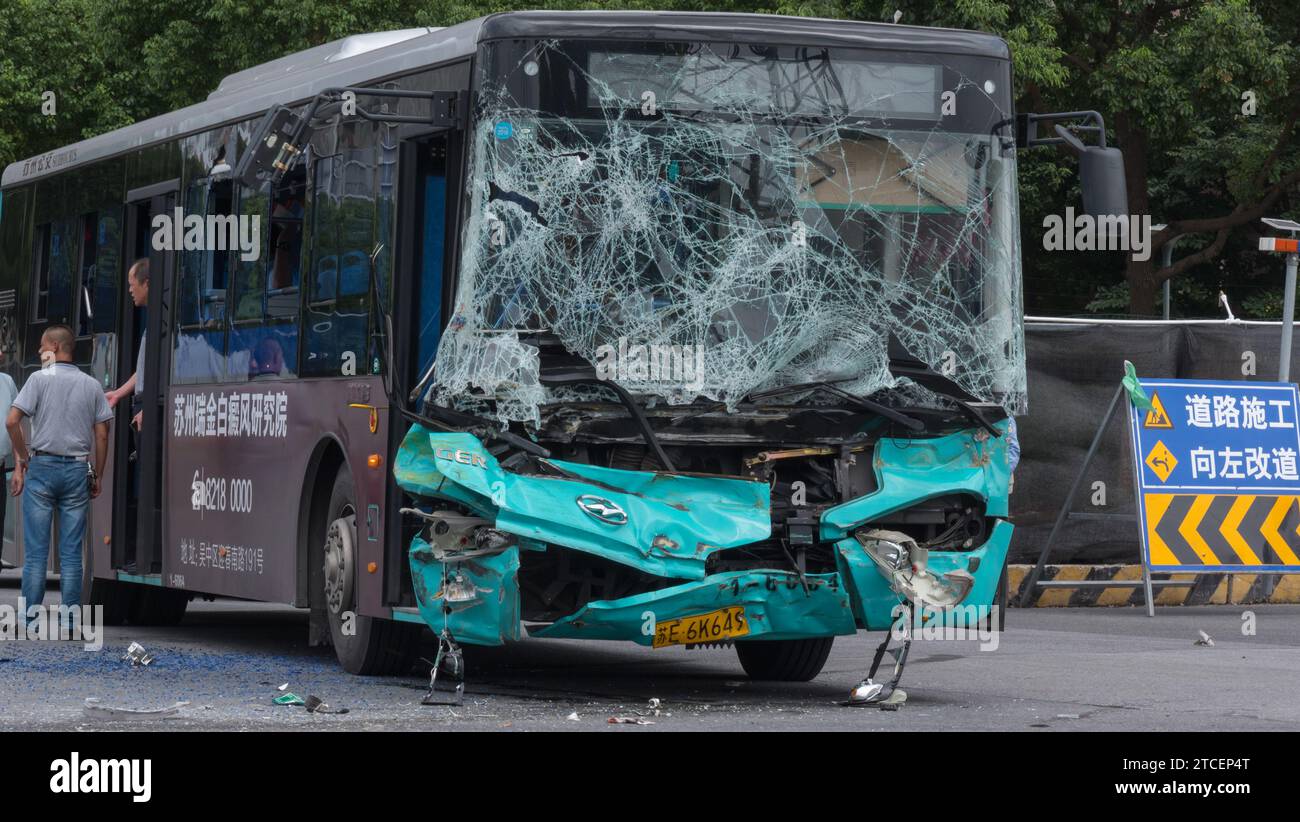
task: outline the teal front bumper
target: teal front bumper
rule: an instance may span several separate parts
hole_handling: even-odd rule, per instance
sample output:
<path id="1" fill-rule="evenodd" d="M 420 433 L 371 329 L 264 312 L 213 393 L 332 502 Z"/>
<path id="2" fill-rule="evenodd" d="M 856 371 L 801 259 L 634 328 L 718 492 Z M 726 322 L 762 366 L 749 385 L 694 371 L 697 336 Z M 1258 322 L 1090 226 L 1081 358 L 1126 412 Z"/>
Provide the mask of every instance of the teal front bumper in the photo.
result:
<path id="1" fill-rule="evenodd" d="M 504 470 L 476 439 L 466 434 L 441 434 L 417 427 L 409 431 L 395 466 L 399 485 L 418 496 L 459 503 L 517 541 L 496 555 L 453 563 L 440 561 L 422 537 L 414 539 L 409 554 L 419 613 L 436 633 L 448 633 L 465 644 L 497 645 L 522 636 L 518 574 L 522 551 L 570 550 L 586 552 L 666 579 L 666 587 L 618 599 L 590 601 L 576 612 L 529 631 L 534 636 L 625 640 L 653 646 L 657 624 L 737 607 L 743 608 L 747 639 L 795 639 L 853 634 L 857 629 L 887 630 L 901 599 L 852 534 L 861 527 L 933 498 L 962 493 L 980 500 L 993 526 L 982 544 L 964 551 L 930 551 L 929 567 L 933 572 L 968 571 L 975 581 L 959 607 L 941 612 L 945 624 L 973 626 L 993 603 L 1013 528 L 1005 519 L 1007 475 L 1003 441 L 970 431 L 932 439 L 881 440 L 872 455 L 877 491 L 826 510 L 821 518 L 820 542 L 833 547 L 836 571 L 801 577 L 785 569 L 705 573 L 710 554 L 769 538 L 769 501 L 751 481 L 634 472 L 557 462 L 563 476 L 519 476 Z M 602 522 L 574 508 L 572 501 L 593 494 L 627 512 L 625 523 Z"/>

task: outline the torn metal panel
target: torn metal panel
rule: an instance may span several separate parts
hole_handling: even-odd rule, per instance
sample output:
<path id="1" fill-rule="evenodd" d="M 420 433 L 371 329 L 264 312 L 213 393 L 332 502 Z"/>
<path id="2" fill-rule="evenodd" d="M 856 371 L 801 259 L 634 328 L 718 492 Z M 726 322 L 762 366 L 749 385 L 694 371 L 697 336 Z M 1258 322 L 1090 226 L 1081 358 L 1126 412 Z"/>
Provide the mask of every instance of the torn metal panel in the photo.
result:
<path id="1" fill-rule="evenodd" d="M 642 645 L 655 646 L 655 625 L 740 606 L 744 609 L 745 639 L 790 639 L 851 634 L 856 631 L 850 600 L 838 574 L 807 575 L 808 593 L 802 588 L 797 575 L 788 572 L 768 571 L 760 572 L 725 572 L 703 579 L 621 599 L 591 602 L 579 611 L 548 626 L 529 632 L 532 636 L 632 640 Z"/>
<path id="2" fill-rule="evenodd" d="M 394 461 L 393 472 L 398 485 L 413 496 L 446 499 L 461 503 L 482 516 L 491 516 L 494 511 L 490 495 L 479 493 L 448 478 L 442 472 L 442 467 L 449 463 L 436 459 L 437 447 L 434 437 L 438 435 L 419 424 L 408 429 Z M 477 450 L 481 450 L 481 443 L 470 434 L 455 434 L 455 443 L 472 444 Z"/>
<path id="3" fill-rule="evenodd" d="M 409 553 L 413 585 L 419 610 L 426 623 L 440 636 L 447 632 L 458 641 L 478 645 L 498 645 L 521 638 L 520 603 L 517 575 L 519 564 L 519 547 L 510 546 L 494 556 L 481 556 L 457 562 L 440 562 L 428 541 L 418 536 L 413 540 Z"/>
<path id="4" fill-rule="evenodd" d="M 872 462 L 878 479 L 875 491 L 829 509 L 822 515 L 821 534 L 824 539 L 836 540 L 861 524 L 874 521 L 928 499 L 955 492 L 967 492 L 985 501 L 987 516 L 1005 517 L 1007 513 L 1007 491 L 1010 475 L 1005 452 L 1005 436 L 993 437 L 982 432 L 969 430 L 947 436 L 930 439 L 883 439 L 877 443 Z M 999 429 L 1005 432 L 1007 421 L 996 423 Z"/>
<path id="5" fill-rule="evenodd" d="M 930 570 L 938 575 L 956 571 L 971 572 L 975 582 L 957 608 L 935 612 L 945 625 L 973 628 L 986 614 L 995 597 L 1001 569 L 1005 561 L 1013 529 L 1009 522 L 1001 520 L 994 524 L 991 534 L 983 545 L 970 551 L 930 551 L 928 561 Z M 850 537 L 835 543 L 838 568 L 851 597 L 853 611 L 859 625 L 870 630 L 887 630 L 894 621 L 894 608 L 899 605 L 901 598 L 855 538 Z"/>
<path id="6" fill-rule="evenodd" d="M 523 330 L 551 333 L 569 351 L 595 365 L 614 352 L 690 349 L 681 374 L 661 375 L 653 352 L 619 364 L 618 381 L 633 392 L 678 405 L 703 397 L 734 407 L 752 391 L 822 379 L 843 379 L 840 388 L 862 396 L 899 384 L 888 368 L 889 335 L 973 394 L 1019 409 L 1025 392 L 1014 152 L 1004 152 L 991 127 L 1007 115 L 1005 64 L 976 58 L 926 54 L 900 63 L 896 55 L 843 49 L 783 47 L 737 49 L 705 43 L 625 45 L 512 41 L 487 44 L 468 173 L 472 196 L 451 323 L 440 344 L 432 396 L 446 405 L 472 395 L 493 399 L 499 418 L 537 423 L 539 403 L 552 392 L 539 386 L 537 362 L 518 335 Z M 945 87 L 961 101 L 956 116 L 937 110 Z"/>
<path id="7" fill-rule="evenodd" d="M 704 576 L 704 562 L 712 552 L 766 539 L 771 531 L 769 488 L 763 481 L 620 470 L 557 460 L 543 461 L 555 475 L 523 475 L 505 471 L 475 436 L 463 433 L 433 433 L 416 425 L 409 432 L 394 468 L 399 484 L 411 494 L 461 501 L 506 533 L 589 552 L 661 577 L 696 580 Z"/>

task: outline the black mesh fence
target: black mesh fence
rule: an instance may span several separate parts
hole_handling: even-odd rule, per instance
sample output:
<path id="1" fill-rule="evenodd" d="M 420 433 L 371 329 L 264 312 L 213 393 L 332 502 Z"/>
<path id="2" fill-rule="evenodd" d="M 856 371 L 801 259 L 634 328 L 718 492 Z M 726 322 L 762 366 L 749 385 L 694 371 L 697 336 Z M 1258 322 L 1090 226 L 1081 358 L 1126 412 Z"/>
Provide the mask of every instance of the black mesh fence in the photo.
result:
<path id="1" fill-rule="evenodd" d="M 1017 420 L 1023 454 L 1010 503 L 1016 527 L 1009 560 L 1015 564 L 1035 561 L 1087 452 L 1090 443 L 1124 373 L 1124 359 L 1133 362 L 1140 377 L 1276 381 L 1282 328 L 1277 324 L 1208 322 L 1202 323 L 1076 323 L 1038 321 L 1026 323 L 1029 411 Z M 1136 507 L 1128 439 L 1126 400 L 1122 400 L 1118 412 L 1087 471 L 1072 510 L 1096 514 L 1132 514 Z M 1058 563 L 1136 562 L 1140 554 L 1136 521 L 1099 518 L 1078 518 L 1067 521 L 1048 561 Z M 1186 412 L 1180 407 L 1167 407 L 1173 417 Z"/>

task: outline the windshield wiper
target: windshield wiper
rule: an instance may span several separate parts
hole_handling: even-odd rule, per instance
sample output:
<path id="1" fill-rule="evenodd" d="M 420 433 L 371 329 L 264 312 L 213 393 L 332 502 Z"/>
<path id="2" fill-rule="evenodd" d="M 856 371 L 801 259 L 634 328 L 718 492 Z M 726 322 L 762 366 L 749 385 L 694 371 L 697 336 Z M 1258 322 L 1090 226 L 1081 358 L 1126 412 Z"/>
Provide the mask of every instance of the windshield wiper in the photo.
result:
<path id="1" fill-rule="evenodd" d="M 430 428 L 456 432 L 460 431 L 469 432 L 483 439 L 498 440 L 527 453 L 546 459 L 551 457 L 550 451 L 541 446 L 515 434 L 507 429 L 498 427 L 488 420 L 482 417 L 431 403 L 427 401 L 423 407 L 424 414 L 409 409 L 402 405 L 398 411 L 408 419 Z"/>
<path id="2" fill-rule="evenodd" d="M 916 431 L 924 430 L 925 426 L 923 422 L 900 411 L 867 398 L 850 393 L 839 388 L 834 383 L 845 382 L 853 378 L 843 378 L 829 381 L 817 381 L 775 388 L 748 394 L 745 399 L 750 400 L 764 399 L 809 390 L 821 390 L 846 400 L 852 404 Z"/>
<path id="3" fill-rule="evenodd" d="M 983 401 L 968 392 L 950 378 L 934 370 L 927 364 L 909 352 L 895 334 L 891 331 L 888 344 L 889 356 L 889 372 L 897 377 L 905 377 L 927 389 L 953 401 L 967 418 L 994 436 L 1001 436 L 1001 432 L 988 421 L 972 404 Z"/>
<path id="4" fill-rule="evenodd" d="M 641 430 L 645 441 L 667 473 L 676 473 L 675 466 L 663 448 L 641 407 L 626 389 L 615 381 L 599 377 L 594 367 L 587 366 L 566 370 L 541 370 L 538 381 L 544 385 L 560 385 L 591 384 L 607 387 L 615 393 Z"/>

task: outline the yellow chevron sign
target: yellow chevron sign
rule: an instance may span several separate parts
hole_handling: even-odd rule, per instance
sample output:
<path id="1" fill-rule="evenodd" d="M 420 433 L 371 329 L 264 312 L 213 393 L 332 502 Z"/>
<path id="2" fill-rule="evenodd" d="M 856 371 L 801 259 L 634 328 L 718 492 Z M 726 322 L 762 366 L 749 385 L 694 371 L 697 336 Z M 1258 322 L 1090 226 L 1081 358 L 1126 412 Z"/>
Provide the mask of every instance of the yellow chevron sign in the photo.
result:
<path id="1" fill-rule="evenodd" d="M 1287 495 L 1143 493 L 1146 512 L 1146 532 L 1150 566 L 1201 569 L 1223 566 L 1288 566 L 1300 571 L 1300 496 Z"/>

